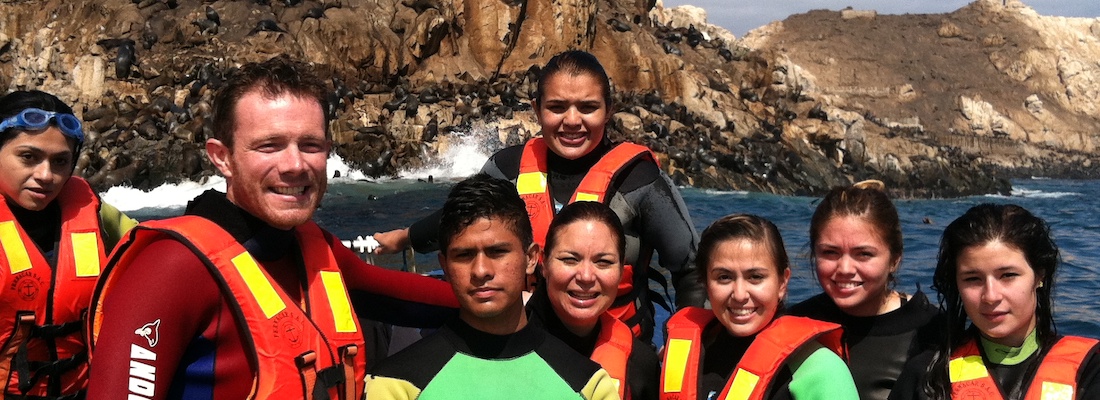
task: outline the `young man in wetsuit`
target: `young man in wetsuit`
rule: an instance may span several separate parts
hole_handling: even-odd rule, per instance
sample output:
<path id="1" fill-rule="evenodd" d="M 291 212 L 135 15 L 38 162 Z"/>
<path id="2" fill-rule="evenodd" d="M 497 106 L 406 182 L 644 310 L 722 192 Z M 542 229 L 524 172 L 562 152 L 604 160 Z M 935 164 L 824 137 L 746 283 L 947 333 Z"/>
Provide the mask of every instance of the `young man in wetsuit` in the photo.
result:
<path id="1" fill-rule="evenodd" d="M 207 191 L 190 202 L 183 217 L 144 223 L 133 229 L 111 259 L 92 300 L 92 368 L 88 399 L 209 399 L 358 398 L 363 394 L 366 365 L 363 335 L 352 309 L 370 318 L 400 325 L 439 326 L 454 315 L 457 304 L 443 281 L 371 266 L 310 220 L 326 189 L 326 163 L 332 144 L 325 104 L 327 88 L 308 66 L 283 56 L 243 66 L 229 78 L 214 100 L 214 137 L 205 142 L 208 155 L 226 181 L 226 193 Z"/>
<path id="2" fill-rule="evenodd" d="M 450 193 L 441 215 L 439 261 L 460 305 L 459 317 L 431 335 L 386 359 L 373 369 L 366 391 L 367 400 L 431 398 L 467 399 L 501 398 L 554 399 L 581 397 L 585 399 L 618 399 L 618 390 L 613 379 L 599 365 L 574 351 L 564 343 L 528 322 L 521 297 L 528 274 L 533 273 L 539 253 L 523 201 L 508 181 L 479 174 L 457 184 Z"/>

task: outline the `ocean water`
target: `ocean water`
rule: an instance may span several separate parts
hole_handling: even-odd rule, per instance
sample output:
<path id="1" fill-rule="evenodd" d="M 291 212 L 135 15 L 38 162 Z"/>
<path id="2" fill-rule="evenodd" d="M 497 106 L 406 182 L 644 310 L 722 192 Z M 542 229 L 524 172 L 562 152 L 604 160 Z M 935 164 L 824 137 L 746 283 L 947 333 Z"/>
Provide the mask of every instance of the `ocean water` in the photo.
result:
<path id="1" fill-rule="evenodd" d="M 895 200 L 901 218 L 905 249 L 899 275 L 899 289 L 909 294 L 922 289 L 934 302 L 937 294 L 930 288 L 940 237 L 945 226 L 971 206 L 982 203 L 1014 203 L 1024 207 L 1049 222 L 1064 260 L 1056 276 L 1055 317 L 1060 333 L 1095 336 L 1100 332 L 1100 304 L 1095 297 L 1100 291 L 1100 203 L 1100 181 L 1080 181 L 1034 178 L 1014 181 L 1011 196 L 977 196 L 955 199 Z M 343 239 L 353 240 L 357 237 L 406 226 L 441 206 L 451 185 L 460 177 L 475 173 L 486 157 L 465 149 L 464 156 L 444 155 L 447 159 L 462 161 L 442 163 L 426 170 L 403 172 L 400 179 L 368 180 L 348 169 L 338 157 L 330 160 L 330 176 L 339 169 L 341 177 L 330 181 L 329 189 L 315 218 L 319 224 Z M 731 213 L 750 213 L 771 219 L 781 230 L 793 267 L 789 298 L 793 304 L 820 292 L 807 256 L 809 220 L 819 198 L 780 196 L 758 193 L 680 188 L 696 227 L 700 232 L 715 219 Z M 224 189 L 224 181 L 215 178 L 209 182 L 164 186 L 148 193 L 125 188 L 114 188 L 103 194 L 105 200 L 141 220 L 179 215 L 185 202 L 207 188 Z M 391 268 L 439 274 L 435 254 L 364 256 L 369 261 Z M 658 320 L 667 319 L 668 313 L 658 309 Z M 654 342 L 661 343 L 659 328 Z M 427 182 L 430 175 L 435 183 Z"/>

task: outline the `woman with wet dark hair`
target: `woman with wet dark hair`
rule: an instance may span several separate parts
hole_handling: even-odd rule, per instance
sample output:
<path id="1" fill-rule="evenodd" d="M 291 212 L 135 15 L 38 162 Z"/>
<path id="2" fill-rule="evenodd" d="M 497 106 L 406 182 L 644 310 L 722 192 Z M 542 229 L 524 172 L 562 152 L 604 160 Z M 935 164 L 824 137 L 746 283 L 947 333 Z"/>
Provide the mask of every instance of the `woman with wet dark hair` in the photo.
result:
<path id="1" fill-rule="evenodd" d="M 902 375 L 891 399 L 1100 399 L 1100 359 L 1097 355 L 1100 341 L 1088 338 L 1058 335 L 1054 322 L 1052 294 L 1059 261 L 1059 252 L 1044 221 L 1020 206 L 983 204 L 970 209 L 945 228 L 933 280 L 948 320 L 946 336 L 937 349 L 913 359 Z"/>
<path id="2" fill-rule="evenodd" d="M 76 159 L 85 137 L 82 125 L 71 108 L 55 96 L 41 91 L 15 91 L 0 98 L 0 192 L 5 196 L 0 208 L 0 283 L 0 344 L 0 374 L 5 397 L 53 398 L 78 394 L 84 390 L 89 372 L 83 334 L 83 312 L 88 308 L 93 288 L 109 253 L 126 231 L 137 223 L 100 199 L 83 179 L 72 176 Z"/>

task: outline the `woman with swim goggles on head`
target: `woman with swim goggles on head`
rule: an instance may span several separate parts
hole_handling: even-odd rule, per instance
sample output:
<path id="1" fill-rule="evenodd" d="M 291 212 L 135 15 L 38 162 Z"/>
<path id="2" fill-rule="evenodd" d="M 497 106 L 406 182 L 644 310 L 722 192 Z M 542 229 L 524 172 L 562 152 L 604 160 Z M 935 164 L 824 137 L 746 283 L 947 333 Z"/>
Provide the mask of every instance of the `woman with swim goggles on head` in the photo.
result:
<path id="1" fill-rule="evenodd" d="M 103 202 L 82 178 L 73 177 L 74 163 L 85 136 L 80 121 L 69 106 L 53 95 L 39 91 L 15 91 L 0 98 L 0 190 L 5 200 L 0 206 L 0 289 L 0 376 L 4 397 L 29 396 L 36 398 L 56 398 L 84 391 L 88 374 L 88 360 L 81 328 L 84 324 L 82 314 L 88 307 L 94 285 L 110 251 L 126 231 L 138 223 Z"/>

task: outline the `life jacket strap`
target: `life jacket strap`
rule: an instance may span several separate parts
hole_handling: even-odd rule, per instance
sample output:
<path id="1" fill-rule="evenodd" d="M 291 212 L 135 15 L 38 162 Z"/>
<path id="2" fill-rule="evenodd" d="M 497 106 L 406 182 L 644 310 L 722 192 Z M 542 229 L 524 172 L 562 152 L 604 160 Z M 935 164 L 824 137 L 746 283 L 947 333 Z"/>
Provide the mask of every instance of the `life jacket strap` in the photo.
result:
<path id="1" fill-rule="evenodd" d="M 317 372 L 314 367 L 316 362 L 317 354 L 311 350 L 300 355 L 295 358 L 296 366 L 298 367 L 303 389 L 303 398 L 308 400 L 313 398 L 312 396 L 317 379 Z"/>
<path id="2" fill-rule="evenodd" d="M 357 345 L 351 344 L 338 349 L 342 360 L 341 368 L 343 369 L 344 381 L 346 385 L 343 396 L 345 400 L 355 400 L 355 385 L 356 379 L 355 366 L 356 364 L 355 359 L 359 350 Z"/>
<path id="3" fill-rule="evenodd" d="M 31 327 L 30 334 L 32 338 L 56 338 L 69 335 L 80 331 L 83 327 L 85 322 L 82 318 L 81 320 L 67 322 L 62 324 L 36 325 Z"/>
<path id="4" fill-rule="evenodd" d="M 328 389 L 341 387 L 345 381 L 344 369 L 342 365 L 334 365 L 316 372 L 316 384 L 313 390 L 313 400 L 331 400 Z"/>
<path id="5" fill-rule="evenodd" d="M 49 376 L 60 375 L 64 373 L 75 369 L 87 362 L 88 358 L 88 354 L 86 350 L 67 358 L 53 361 L 29 361 L 27 351 L 26 340 L 19 347 L 14 363 L 19 374 L 18 379 L 19 390 L 23 393 L 29 391 L 43 376 Z"/>

